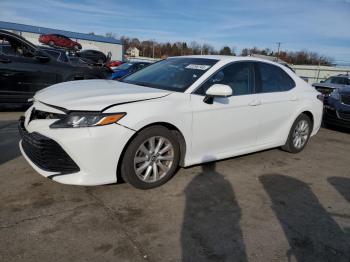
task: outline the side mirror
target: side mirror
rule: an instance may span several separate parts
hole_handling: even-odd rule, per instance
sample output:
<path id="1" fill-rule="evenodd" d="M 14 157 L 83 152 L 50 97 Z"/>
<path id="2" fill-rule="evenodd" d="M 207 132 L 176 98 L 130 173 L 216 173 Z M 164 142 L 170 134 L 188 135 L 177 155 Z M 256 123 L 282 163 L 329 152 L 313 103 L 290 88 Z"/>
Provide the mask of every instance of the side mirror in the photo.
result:
<path id="1" fill-rule="evenodd" d="M 222 84 L 214 84 L 206 91 L 206 95 L 203 101 L 206 103 L 211 104 L 212 104 L 215 97 L 228 97 L 232 96 L 232 89 L 230 86 Z"/>
<path id="2" fill-rule="evenodd" d="M 50 59 L 50 57 L 45 53 L 39 50 L 36 52 L 35 53 L 35 59 L 39 60 L 41 62 L 48 62 Z"/>

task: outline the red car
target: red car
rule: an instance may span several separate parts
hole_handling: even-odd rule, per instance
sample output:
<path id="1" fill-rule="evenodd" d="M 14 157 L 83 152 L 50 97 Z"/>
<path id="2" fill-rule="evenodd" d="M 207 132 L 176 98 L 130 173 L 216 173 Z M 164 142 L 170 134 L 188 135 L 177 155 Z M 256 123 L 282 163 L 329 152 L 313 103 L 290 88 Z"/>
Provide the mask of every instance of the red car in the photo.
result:
<path id="1" fill-rule="evenodd" d="M 113 70 L 117 67 L 124 63 L 123 61 L 113 60 L 109 62 L 105 65 L 108 67 L 112 69 Z"/>
<path id="2" fill-rule="evenodd" d="M 77 50 L 82 48 L 82 46 L 77 42 L 76 42 L 65 36 L 56 34 L 47 34 L 45 35 L 41 35 L 39 38 L 39 42 L 52 46 L 62 47 L 70 49 L 74 49 Z"/>

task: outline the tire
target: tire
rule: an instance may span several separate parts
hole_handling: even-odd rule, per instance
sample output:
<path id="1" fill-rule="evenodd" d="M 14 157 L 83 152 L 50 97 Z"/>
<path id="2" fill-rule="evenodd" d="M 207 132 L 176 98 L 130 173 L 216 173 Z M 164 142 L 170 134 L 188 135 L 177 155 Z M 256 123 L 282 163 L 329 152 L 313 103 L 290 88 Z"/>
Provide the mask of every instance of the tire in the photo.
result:
<path id="1" fill-rule="evenodd" d="M 49 46 L 54 46 L 55 45 L 53 41 L 50 41 L 48 42 Z"/>
<path id="2" fill-rule="evenodd" d="M 162 126 L 152 126 L 143 130 L 135 136 L 128 146 L 122 158 L 121 169 L 121 175 L 124 181 L 139 189 L 151 189 L 162 185 L 168 181 L 175 173 L 178 167 L 180 159 L 180 147 L 176 135 L 170 130 Z M 160 139 L 162 138 L 163 140 L 162 146 L 158 149 Z M 154 138 L 153 147 L 153 151 L 152 149 L 151 142 Z"/>
<path id="3" fill-rule="evenodd" d="M 303 114 L 302 114 L 298 116 L 298 117 L 294 122 L 289 133 L 289 135 L 285 145 L 281 147 L 283 150 L 292 153 L 298 153 L 302 151 L 304 149 L 308 142 L 312 131 L 312 124 L 310 119 L 307 115 Z M 297 140 L 301 142 L 299 144 Z M 303 126 L 303 122 L 305 126 Z"/>
<path id="4" fill-rule="evenodd" d="M 77 45 L 75 45 L 73 46 L 74 50 L 79 50 L 79 46 Z"/>

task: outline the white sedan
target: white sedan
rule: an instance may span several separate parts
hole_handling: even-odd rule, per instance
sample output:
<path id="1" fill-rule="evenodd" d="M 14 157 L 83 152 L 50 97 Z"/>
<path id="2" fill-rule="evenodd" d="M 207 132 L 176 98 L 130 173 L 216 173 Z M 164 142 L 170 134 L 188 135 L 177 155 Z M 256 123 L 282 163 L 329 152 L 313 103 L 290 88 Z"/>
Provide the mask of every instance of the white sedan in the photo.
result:
<path id="1" fill-rule="evenodd" d="M 323 107 L 322 98 L 318 92 L 286 67 L 272 62 L 251 57 L 213 56 L 187 56 L 170 58 L 156 63 L 124 78 L 120 81 L 104 80 L 87 80 L 61 83 L 54 85 L 36 93 L 33 104 L 21 119 L 19 124 L 22 137 L 20 148 L 25 158 L 38 173 L 59 183 L 79 185 L 97 185 L 114 183 L 121 177 L 136 188 L 147 189 L 162 185 L 172 177 L 179 166 L 183 167 L 240 155 L 275 147 L 279 147 L 291 153 L 300 152 L 306 145 L 310 137 L 316 134 L 320 127 Z"/>

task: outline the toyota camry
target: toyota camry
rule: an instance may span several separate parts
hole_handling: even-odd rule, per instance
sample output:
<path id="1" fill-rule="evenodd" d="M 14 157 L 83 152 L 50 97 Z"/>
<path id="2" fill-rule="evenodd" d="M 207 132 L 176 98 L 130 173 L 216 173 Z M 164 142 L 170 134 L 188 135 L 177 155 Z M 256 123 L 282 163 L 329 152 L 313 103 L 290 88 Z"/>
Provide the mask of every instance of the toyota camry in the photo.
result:
<path id="1" fill-rule="evenodd" d="M 56 84 L 36 93 L 33 99 L 34 103 L 20 120 L 19 127 L 21 135 L 20 148 L 24 157 L 36 171 L 45 177 L 64 184 L 85 185 L 97 185 L 115 183 L 120 177 L 135 187 L 145 189 L 157 187 L 168 181 L 176 172 L 179 166 L 184 167 L 272 148 L 279 147 L 291 153 L 297 153 L 303 150 L 310 138 L 318 132 L 321 123 L 323 103 L 322 95 L 286 67 L 273 62 L 251 57 L 215 56 L 187 56 L 169 58 L 153 64 L 118 81 L 106 80 L 85 80 Z"/>

